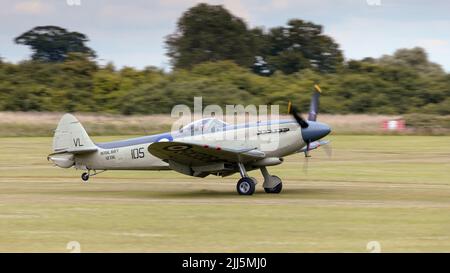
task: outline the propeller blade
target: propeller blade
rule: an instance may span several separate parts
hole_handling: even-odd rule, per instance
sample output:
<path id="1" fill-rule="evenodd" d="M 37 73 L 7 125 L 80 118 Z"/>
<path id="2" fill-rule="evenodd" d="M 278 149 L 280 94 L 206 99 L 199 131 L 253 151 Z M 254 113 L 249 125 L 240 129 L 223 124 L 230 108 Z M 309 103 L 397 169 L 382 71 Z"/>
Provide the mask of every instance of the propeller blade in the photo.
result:
<path id="1" fill-rule="evenodd" d="M 324 150 L 328 157 L 332 157 L 332 149 L 329 140 L 321 140 L 323 141 L 306 142 L 306 146 L 302 148 L 299 152 L 303 152 L 305 156 L 305 157 L 303 165 L 303 172 L 308 175 L 309 163 L 309 159 L 311 156 L 309 152 L 310 151 L 318 148 L 322 146 Z"/>
<path id="2" fill-rule="evenodd" d="M 314 85 L 315 91 L 312 97 L 311 96 L 310 108 L 308 117 L 308 121 L 316 121 L 319 109 L 319 100 L 321 91 L 320 87 L 316 84 Z"/>
<path id="3" fill-rule="evenodd" d="M 295 106 L 293 106 L 292 108 L 291 106 L 292 114 L 294 118 L 302 129 L 308 128 L 309 124 L 303 119 Z"/>
<path id="4" fill-rule="evenodd" d="M 332 148 L 331 144 L 327 143 L 328 144 L 323 145 L 324 150 L 326 154 L 329 158 L 332 156 Z"/>
<path id="5" fill-rule="evenodd" d="M 307 144 L 306 147 L 305 152 L 304 150 L 304 154 L 306 158 L 311 157 L 309 153 L 310 149 L 310 143 L 309 141 L 305 144 Z"/>
<path id="6" fill-rule="evenodd" d="M 320 141 L 306 142 L 306 146 L 305 146 L 297 152 L 302 153 L 309 157 L 310 155 L 309 151 L 322 147 L 324 148 L 325 152 L 328 156 L 329 157 L 331 157 L 332 151 L 331 145 L 329 143 L 331 142 L 328 140 L 322 140 Z"/>
<path id="7" fill-rule="evenodd" d="M 303 168 L 303 172 L 306 174 L 308 174 L 309 164 L 309 157 L 307 157 L 304 159 Z"/>

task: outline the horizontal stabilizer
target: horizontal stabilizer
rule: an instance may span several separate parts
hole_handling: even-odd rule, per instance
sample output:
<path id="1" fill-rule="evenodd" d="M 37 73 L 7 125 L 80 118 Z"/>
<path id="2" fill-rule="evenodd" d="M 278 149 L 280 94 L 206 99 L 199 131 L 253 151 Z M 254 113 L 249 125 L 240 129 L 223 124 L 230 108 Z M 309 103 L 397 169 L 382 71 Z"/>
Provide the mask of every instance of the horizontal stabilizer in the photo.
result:
<path id="1" fill-rule="evenodd" d="M 92 148 L 71 148 L 59 150 L 59 151 L 57 150 L 56 149 L 54 154 L 66 153 L 77 154 L 81 154 L 95 152 L 99 149 L 95 147 L 90 147 Z"/>

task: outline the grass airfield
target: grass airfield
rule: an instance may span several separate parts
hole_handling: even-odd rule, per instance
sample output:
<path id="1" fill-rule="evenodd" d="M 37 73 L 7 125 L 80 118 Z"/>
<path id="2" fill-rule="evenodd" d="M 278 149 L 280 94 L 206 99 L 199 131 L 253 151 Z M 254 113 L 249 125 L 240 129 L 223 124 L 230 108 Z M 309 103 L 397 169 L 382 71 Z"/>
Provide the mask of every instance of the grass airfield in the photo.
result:
<path id="1" fill-rule="evenodd" d="M 171 171 L 153 172 L 110 171 L 91 178 L 87 184 L 80 181 L 81 171 L 60 169 L 45 161 L 51 146 L 51 138 L 0 138 L 0 252 L 69 252 L 66 245 L 71 241 L 78 241 L 83 252 L 368 252 L 367 243 L 378 240 L 382 252 L 450 252 L 450 136 L 345 136 L 339 135 L 326 138 L 332 140 L 333 156 L 329 159 L 321 149 L 312 151 L 307 174 L 303 170 L 305 158 L 300 154 L 287 157 L 285 163 L 268 169 L 283 179 L 283 192 L 278 195 L 265 194 L 262 188 L 262 177 L 259 171 L 251 172 L 260 181 L 254 196 L 238 196 L 235 187 L 238 176 L 224 178 L 210 177 L 203 179 L 189 177 Z M 121 138 L 117 137 L 93 137 L 97 142 Z"/>

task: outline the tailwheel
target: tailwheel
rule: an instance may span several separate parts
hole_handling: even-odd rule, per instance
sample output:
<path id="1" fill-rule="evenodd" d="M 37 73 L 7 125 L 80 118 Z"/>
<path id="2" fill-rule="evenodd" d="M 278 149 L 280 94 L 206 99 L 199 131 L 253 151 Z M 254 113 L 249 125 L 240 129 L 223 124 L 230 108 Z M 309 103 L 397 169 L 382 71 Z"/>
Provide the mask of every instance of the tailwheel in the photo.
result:
<path id="1" fill-rule="evenodd" d="M 89 176 L 91 176 L 86 172 L 85 172 L 81 175 L 81 179 L 85 182 L 87 182 L 89 180 Z"/>
<path id="2" fill-rule="evenodd" d="M 89 179 L 89 177 L 94 176 L 101 173 L 106 171 L 107 170 L 102 170 L 100 171 L 88 169 L 88 172 L 84 172 L 81 176 L 81 179 L 85 182 L 87 182 Z M 91 172 L 92 171 L 94 172 Z"/>
<path id="3" fill-rule="evenodd" d="M 282 182 L 280 178 L 277 176 L 273 175 L 270 177 L 271 179 L 272 184 L 276 184 L 277 185 L 272 188 L 264 188 L 265 192 L 268 193 L 273 193 L 277 194 L 281 192 L 282 188 Z"/>
<path id="4" fill-rule="evenodd" d="M 255 191 L 255 189 L 256 179 L 249 177 L 242 177 L 238 182 L 236 188 L 237 188 L 237 192 L 241 195 L 252 195 Z"/>

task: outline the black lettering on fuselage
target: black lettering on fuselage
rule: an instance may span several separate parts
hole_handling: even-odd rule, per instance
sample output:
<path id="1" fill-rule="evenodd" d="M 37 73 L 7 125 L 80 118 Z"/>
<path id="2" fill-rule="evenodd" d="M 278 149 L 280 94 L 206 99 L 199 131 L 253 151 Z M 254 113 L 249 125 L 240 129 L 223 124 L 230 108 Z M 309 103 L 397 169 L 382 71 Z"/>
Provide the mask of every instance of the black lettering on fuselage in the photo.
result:
<path id="1" fill-rule="evenodd" d="M 144 152 L 144 148 L 142 146 L 141 148 L 137 148 L 131 149 L 131 158 L 134 159 L 144 158 L 145 156 Z"/>
<path id="2" fill-rule="evenodd" d="M 287 128 L 281 128 L 279 129 L 275 129 L 259 130 L 257 131 L 257 135 L 265 134 L 276 133 L 282 133 L 287 132 L 291 129 Z"/>
<path id="3" fill-rule="evenodd" d="M 81 144 L 81 142 L 80 138 L 75 138 L 77 139 L 73 139 L 73 142 L 75 147 L 80 147 L 85 145 Z"/>

